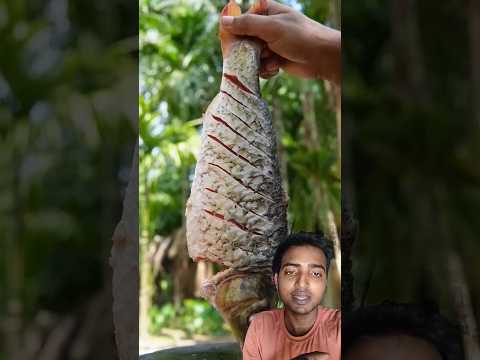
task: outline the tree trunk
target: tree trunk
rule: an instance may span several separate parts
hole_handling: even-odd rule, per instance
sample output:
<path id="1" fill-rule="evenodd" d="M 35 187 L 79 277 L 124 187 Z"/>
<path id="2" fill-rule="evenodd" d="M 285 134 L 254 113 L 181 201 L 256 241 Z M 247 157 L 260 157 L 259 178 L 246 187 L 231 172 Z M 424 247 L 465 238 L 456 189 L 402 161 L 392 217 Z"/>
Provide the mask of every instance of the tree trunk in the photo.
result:
<path id="1" fill-rule="evenodd" d="M 340 290 L 341 262 L 340 246 L 337 227 L 334 220 L 334 216 L 326 200 L 326 190 L 324 184 L 315 178 L 311 178 L 310 181 L 313 192 L 314 204 L 313 208 L 315 209 L 317 216 L 314 223 L 316 228 L 321 228 L 323 231 L 333 243 L 337 258 L 335 262 L 329 278 L 329 283 L 328 288 L 331 289 L 326 295 L 324 301 L 326 305 L 338 307 L 341 303 Z M 315 102 L 314 93 L 310 90 L 306 90 L 303 95 L 302 101 L 304 120 L 303 118 L 304 141 L 308 150 L 315 151 L 319 149 L 320 145 L 320 136 L 317 125 L 315 109 Z"/>
<path id="2" fill-rule="evenodd" d="M 333 240 L 334 246 L 335 262 L 336 266 L 339 276 L 341 276 L 341 255 L 340 244 L 337 227 L 335 221 L 333 213 L 330 209 L 327 214 L 328 226 L 328 230 L 329 238 Z"/>
<path id="3" fill-rule="evenodd" d="M 134 152 L 129 182 L 124 200 L 122 217 L 114 232 L 110 263 L 113 268 L 113 315 L 117 347 L 120 360 L 138 359 L 138 340 L 139 326 L 138 319 L 139 299 L 138 295 L 139 289 L 139 262 L 138 202 L 138 143 Z"/>
<path id="4" fill-rule="evenodd" d="M 173 236 L 173 244 L 169 252 L 169 257 L 174 259 L 173 265 L 174 267 L 172 272 L 173 282 L 173 299 L 175 307 L 179 308 L 183 300 L 187 298 L 191 298 L 194 296 L 196 272 L 196 265 L 190 258 L 187 251 L 186 232 L 185 224 L 180 229 L 176 230 Z"/>
<path id="5" fill-rule="evenodd" d="M 304 92 L 302 100 L 303 116 L 304 142 L 307 148 L 313 151 L 319 148 L 319 136 L 316 122 L 315 105 L 315 101 L 313 92 L 308 89 Z"/>
<path id="6" fill-rule="evenodd" d="M 392 36 L 395 58 L 396 88 L 402 98 L 409 99 L 414 103 L 421 105 L 427 105 L 431 103 L 431 94 L 428 84 L 421 43 L 416 0 L 393 0 L 391 10 Z"/>
<path id="7" fill-rule="evenodd" d="M 336 29 L 341 30 L 341 0 L 330 0 L 330 20 L 332 24 L 332 27 Z"/>

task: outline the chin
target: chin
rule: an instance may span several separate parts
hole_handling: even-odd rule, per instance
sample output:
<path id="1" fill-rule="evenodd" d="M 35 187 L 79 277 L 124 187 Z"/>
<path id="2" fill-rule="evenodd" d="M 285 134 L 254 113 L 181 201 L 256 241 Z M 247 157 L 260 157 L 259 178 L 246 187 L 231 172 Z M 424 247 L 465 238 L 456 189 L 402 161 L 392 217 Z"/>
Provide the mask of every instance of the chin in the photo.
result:
<path id="1" fill-rule="evenodd" d="M 313 306 L 308 304 L 303 306 L 293 305 L 288 304 L 286 307 L 289 311 L 295 314 L 301 315 L 305 315 L 310 313 L 315 310 L 318 306 Z"/>

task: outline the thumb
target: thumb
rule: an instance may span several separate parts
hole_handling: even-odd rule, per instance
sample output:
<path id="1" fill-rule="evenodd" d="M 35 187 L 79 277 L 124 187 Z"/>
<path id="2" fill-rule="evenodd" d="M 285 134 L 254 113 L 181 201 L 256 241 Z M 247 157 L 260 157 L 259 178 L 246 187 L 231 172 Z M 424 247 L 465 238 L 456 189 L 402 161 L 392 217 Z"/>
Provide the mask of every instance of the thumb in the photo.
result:
<path id="1" fill-rule="evenodd" d="M 276 23 L 271 16 L 252 14 L 245 14 L 238 16 L 221 16 L 221 22 L 222 28 L 227 31 L 236 35 L 245 35 L 257 37 L 267 42 L 274 40 L 277 36 L 278 30 Z"/>

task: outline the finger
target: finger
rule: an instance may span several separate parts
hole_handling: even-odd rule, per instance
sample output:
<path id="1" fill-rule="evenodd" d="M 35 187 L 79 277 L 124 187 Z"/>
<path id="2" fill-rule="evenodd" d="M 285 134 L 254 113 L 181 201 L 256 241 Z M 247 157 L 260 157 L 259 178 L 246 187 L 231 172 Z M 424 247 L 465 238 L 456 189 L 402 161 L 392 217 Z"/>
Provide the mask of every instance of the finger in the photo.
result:
<path id="1" fill-rule="evenodd" d="M 272 54 L 272 56 L 265 58 L 261 60 L 261 71 L 266 72 L 270 72 L 278 70 L 286 60 L 276 54 Z"/>
<path id="2" fill-rule="evenodd" d="M 268 42 L 272 41 L 278 37 L 281 30 L 274 16 L 268 16 L 252 14 L 245 14 L 240 16 L 223 16 L 221 19 L 223 28 L 229 32 L 238 35 L 243 35 L 254 36 Z"/>
<path id="3" fill-rule="evenodd" d="M 267 79 L 272 77 L 279 73 L 280 67 L 281 62 L 280 62 L 278 57 L 274 56 L 273 56 L 263 60 L 262 61 L 259 73 L 260 77 Z"/>
<path id="4" fill-rule="evenodd" d="M 263 65 L 263 63 L 260 69 L 260 73 L 267 73 L 276 72 L 280 69 L 280 65 L 276 63 L 268 63 L 270 64 Z"/>
<path id="5" fill-rule="evenodd" d="M 262 72 L 270 72 L 275 71 L 281 67 L 281 64 L 275 61 L 267 61 L 261 63 L 260 70 Z"/>
<path id="6" fill-rule="evenodd" d="M 263 59 L 268 58 L 274 55 L 274 54 L 268 47 L 264 47 L 262 50 L 261 55 L 260 53 L 260 58 Z"/>
<path id="7" fill-rule="evenodd" d="M 313 79 L 317 78 L 317 74 L 313 71 L 307 67 L 306 67 L 302 64 L 287 61 L 281 65 L 281 69 L 287 73 L 291 75 L 303 78 L 309 79 Z"/>
<path id="8" fill-rule="evenodd" d="M 278 74 L 279 73 L 279 69 L 275 70 L 277 71 L 269 72 L 260 72 L 259 76 L 264 79 L 268 79 Z"/>

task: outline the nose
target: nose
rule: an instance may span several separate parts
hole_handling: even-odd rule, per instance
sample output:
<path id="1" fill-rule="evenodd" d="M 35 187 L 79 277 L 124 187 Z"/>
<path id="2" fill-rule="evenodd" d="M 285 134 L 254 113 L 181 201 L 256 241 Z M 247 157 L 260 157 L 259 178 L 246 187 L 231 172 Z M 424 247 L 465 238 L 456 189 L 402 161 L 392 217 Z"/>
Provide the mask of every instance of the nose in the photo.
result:
<path id="1" fill-rule="evenodd" d="M 297 287 L 301 288 L 308 287 L 309 284 L 308 279 L 308 273 L 303 271 L 301 271 L 298 276 L 297 279 Z"/>

